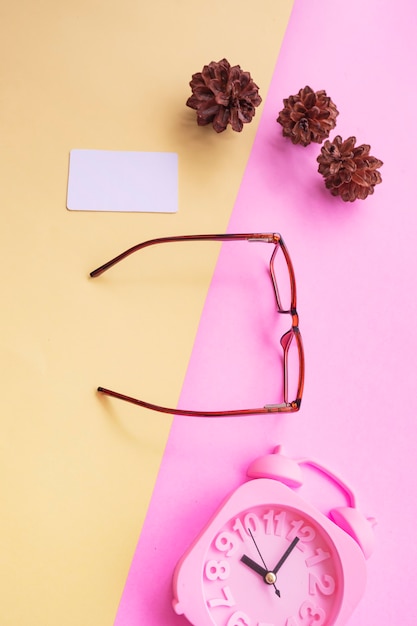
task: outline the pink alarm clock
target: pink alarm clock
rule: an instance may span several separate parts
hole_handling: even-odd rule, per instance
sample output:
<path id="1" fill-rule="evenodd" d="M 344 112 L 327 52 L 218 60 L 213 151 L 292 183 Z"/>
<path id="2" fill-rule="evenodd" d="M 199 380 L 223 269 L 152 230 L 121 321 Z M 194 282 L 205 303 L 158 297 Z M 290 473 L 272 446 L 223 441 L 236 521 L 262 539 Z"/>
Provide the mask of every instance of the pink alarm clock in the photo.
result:
<path id="1" fill-rule="evenodd" d="M 366 579 L 366 561 L 373 549 L 373 520 L 365 518 L 356 508 L 354 495 L 339 478 L 320 465 L 308 459 L 295 460 L 284 456 L 279 446 L 273 453 L 256 460 L 248 469 L 248 476 L 255 479 L 242 485 L 228 497 L 179 562 L 174 573 L 173 588 L 173 607 L 176 613 L 185 616 L 193 626 L 341 626 L 346 623 L 364 592 Z M 302 465 L 310 465 L 342 489 L 348 497 L 349 506 L 333 509 L 327 517 L 293 490 L 302 485 Z"/>

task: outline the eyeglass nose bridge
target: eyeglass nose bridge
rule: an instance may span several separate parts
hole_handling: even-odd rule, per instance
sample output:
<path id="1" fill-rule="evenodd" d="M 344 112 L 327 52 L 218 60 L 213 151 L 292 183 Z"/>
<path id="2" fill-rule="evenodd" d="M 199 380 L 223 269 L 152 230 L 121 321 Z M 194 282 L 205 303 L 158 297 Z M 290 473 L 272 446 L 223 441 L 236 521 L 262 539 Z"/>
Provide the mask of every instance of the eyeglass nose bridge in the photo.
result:
<path id="1" fill-rule="evenodd" d="M 297 310 L 294 308 L 292 308 L 289 312 L 292 318 L 292 328 L 297 328 L 298 330 L 299 322 L 299 318 Z"/>

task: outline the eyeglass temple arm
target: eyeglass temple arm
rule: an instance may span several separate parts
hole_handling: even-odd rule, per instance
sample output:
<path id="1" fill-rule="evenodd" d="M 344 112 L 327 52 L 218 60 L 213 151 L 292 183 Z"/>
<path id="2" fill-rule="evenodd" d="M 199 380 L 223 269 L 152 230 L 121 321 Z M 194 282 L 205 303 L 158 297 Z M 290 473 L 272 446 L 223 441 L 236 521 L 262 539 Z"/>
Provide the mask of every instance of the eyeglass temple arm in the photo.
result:
<path id="1" fill-rule="evenodd" d="M 99 276 L 106 271 L 135 252 L 155 244 L 192 241 L 228 241 L 239 240 L 256 241 L 276 244 L 281 240 L 281 236 L 277 233 L 239 233 L 235 234 L 215 234 L 193 235 L 188 235 L 167 237 L 151 239 L 138 244 L 128 249 L 112 259 L 91 272 L 90 275 L 92 278 Z"/>
<path id="2" fill-rule="evenodd" d="M 284 403 L 278 404 L 269 404 L 260 408 L 223 411 L 196 411 L 170 408 L 157 405 L 125 395 L 115 391 L 99 386 L 96 390 L 104 394 L 151 410 L 168 414 L 185 416 L 200 417 L 228 417 L 265 414 L 287 412 L 294 412 L 299 410 L 299 402 Z"/>

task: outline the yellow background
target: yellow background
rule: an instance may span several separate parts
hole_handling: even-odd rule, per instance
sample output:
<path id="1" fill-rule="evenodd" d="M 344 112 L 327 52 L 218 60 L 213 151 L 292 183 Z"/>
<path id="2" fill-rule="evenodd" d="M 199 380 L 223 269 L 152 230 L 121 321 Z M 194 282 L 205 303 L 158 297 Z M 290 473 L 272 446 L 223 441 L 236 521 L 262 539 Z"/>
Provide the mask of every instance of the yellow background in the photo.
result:
<path id="1" fill-rule="evenodd" d="M 255 3 L 216 0 L 203 4 L 188 0 L 166 1 L 100 0 L 19 0 L 0 4 L 0 192 L 2 216 L 1 235 L 1 411 L 0 624 L 23 626 L 112 625 L 172 421 L 169 417 L 98 397 L 94 388 L 99 384 L 160 402 L 177 403 L 216 255 L 150 251 L 127 261 L 99 279 L 89 279 L 89 271 L 131 245 L 153 236 L 225 231 L 263 108 L 241 134 L 230 131 L 218 135 L 210 128 L 198 128 L 193 111 L 185 106 L 191 74 L 201 70 L 204 64 L 224 57 L 251 73 L 265 99 L 291 8 L 291 0 L 260 0 Z M 178 152 L 179 158 L 179 212 L 175 215 L 79 213 L 66 211 L 69 152 L 73 148 Z"/>

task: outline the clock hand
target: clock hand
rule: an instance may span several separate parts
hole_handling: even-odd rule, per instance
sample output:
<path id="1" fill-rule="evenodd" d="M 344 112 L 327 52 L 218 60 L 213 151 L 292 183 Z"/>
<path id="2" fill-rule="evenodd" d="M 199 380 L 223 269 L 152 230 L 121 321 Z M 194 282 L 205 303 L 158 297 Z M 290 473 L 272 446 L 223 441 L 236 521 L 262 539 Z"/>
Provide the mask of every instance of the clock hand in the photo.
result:
<path id="1" fill-rule="evenodd" d="M 276 578 L 274 574 L 261 566 L 249 557 L 247 555 L 243 555 L 240 560 L 254 571 L 260 575 L 264 580 L 268 584 L 272 584 L 275 582 Z M 276 594 L 280 597 L 280 592 L 274 585 Z"/>
<path id="2" fill-rule="evenodd" d="M 250 529 L 248 529 L 249 534 L 260 557 L 265 569 L 264 570 L 258 565 L 248 557 L 243 561 L 245 563 L 246 559 L 252 563 L 252 570 L 253 569 L 262 575 L 265 583 L 274 586 L 275 592 L 278 597 L 280 597 L 280 593 L 279 589 L 275 586 L 276 578 L 275 572 L 272 572 L 268 569 L 254 537 Z M 256 570 L 253 566 L 255 564 Z"/>
<path id="3" fill-rule="evenodd" d="M 251 558 L 244 554 L 241 558 L 241 561 L 250 568 L 264 578 L 268 572 L 268 570 L 264 568 L 254 561 Z"/>
<path id="4" fill-rule="evenodd" d="M 299 540 L 299 537 L 295 537 L 294 539 L 289 546 L 280 559 L 275 567 L 272 571 L 272 573 L 276 575 L 279 570 L 287 559 L 295 547 Z"/>

